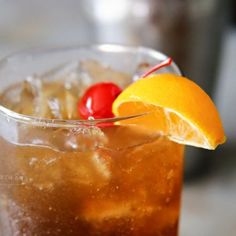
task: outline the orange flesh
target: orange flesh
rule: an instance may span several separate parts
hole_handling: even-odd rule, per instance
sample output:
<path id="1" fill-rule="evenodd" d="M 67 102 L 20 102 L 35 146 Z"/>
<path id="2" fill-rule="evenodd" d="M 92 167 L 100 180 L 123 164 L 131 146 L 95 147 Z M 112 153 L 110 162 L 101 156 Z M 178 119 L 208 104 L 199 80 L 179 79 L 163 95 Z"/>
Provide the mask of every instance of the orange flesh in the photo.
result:
<path id="1" fill-rule="evenodd" d="M 225 141 L 225 136 L 221 120 L 217 110 L 211 99 L 209 97 L 200 87 L 193 82 L 183 77 L 171 74 L 160 74 L 158 75 L 154 75 L 147 78 L 141 79 L 132 84 L 121 93 L 115 101 L 113 105 L 113 112 L 118 116 L 131 115 L 136 114 L 151 113 L 147 115 L 135 120 L 128 121 L 163 133 L 171 139 L 180 143 L 211 149 L 215 149 L 217 146 Z"/>

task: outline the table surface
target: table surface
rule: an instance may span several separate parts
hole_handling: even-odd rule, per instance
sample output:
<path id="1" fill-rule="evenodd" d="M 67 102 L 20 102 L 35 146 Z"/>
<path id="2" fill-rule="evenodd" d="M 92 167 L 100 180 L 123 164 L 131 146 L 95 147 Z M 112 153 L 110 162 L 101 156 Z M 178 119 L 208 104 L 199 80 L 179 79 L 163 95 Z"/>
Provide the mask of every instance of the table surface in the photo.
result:
<path id="1" fill-rule="evenodd" d="M 236 168 L 234 168 L 235 173 L 225 174 L 225 170 L 200 181 L 193 183 L 189 185 L 185 185 L 182 200 L 182 213 L 180 227 L 180 236 L 236 236 Z"/>

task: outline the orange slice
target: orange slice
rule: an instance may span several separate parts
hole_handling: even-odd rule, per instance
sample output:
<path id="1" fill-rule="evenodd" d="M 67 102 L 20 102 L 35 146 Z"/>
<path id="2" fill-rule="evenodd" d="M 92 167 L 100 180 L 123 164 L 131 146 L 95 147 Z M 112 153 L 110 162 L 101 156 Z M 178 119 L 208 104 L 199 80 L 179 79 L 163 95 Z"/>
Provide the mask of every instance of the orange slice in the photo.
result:
<path id="1" fill-rule="evenodd" d="M 172 74 L 157 74 L 138 80 L 125 89 L 116 99 L 113 104 L 113 113 L 117 116 L 127 116 L 137 114 L 146 114 L 138 118 L 122 121 L 122 124 L 132 123 L 156 131 L 160 132 L 164 135 L 168 136 L 170 140 L 183 144 L 195 146 L 210 149 L 214 149 L 226 140 L 221 120 L 218 112 L 214 104 L 208 95 L 196 84 L 190 80 L 184 77 Z"/>

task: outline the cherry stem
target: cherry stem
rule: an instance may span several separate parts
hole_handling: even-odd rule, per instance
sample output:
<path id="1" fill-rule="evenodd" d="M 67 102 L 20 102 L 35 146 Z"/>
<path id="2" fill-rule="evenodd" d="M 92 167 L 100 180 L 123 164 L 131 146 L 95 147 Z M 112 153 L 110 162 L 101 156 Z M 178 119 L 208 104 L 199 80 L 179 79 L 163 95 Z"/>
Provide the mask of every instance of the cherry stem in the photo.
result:
<path id="1" fill-rule="evenodd" d="M 168 57 L 170 58 L 168 58 L 152 68 L 148 71 L 142 75 L 142 78 L 144 78 L 156 71 L 161 68 L 168 66 L 172 63 L 172 58 Z"/>

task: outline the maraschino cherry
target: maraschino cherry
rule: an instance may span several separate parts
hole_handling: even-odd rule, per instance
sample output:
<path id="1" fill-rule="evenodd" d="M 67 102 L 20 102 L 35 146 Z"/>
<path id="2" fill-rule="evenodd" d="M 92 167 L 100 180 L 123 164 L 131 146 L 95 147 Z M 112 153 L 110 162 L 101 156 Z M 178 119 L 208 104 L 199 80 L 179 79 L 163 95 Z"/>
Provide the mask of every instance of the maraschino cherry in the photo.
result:
<path id="1" fill-rule="evenodd" d="M 115 116 L 112 112 L 112 105 L 117 96 L 122 92 L 121 88 L 116 85 L 116 84 L 109 82 L 101 82 L 103 83 L 98 83 L 93 85 L 87 90 L 78 104 L 78 110 L 81 118 L 83 119 L 87 119 L 91 118 L 98 119 L 111 118 Z M 172 59 L 171 58 L 167 58 L 167 59 L 163 61 L 149 70 L 149 71 L 144 74 L 143 74 L 142 78 L 146 77 L 152 73 L 163 67 L 168 66 L 172 63 Z"/>
<path id="2" fill-rule="evenodd" d="M 114 116 L 112 112 L 112 103 L 121 92 L 122 91 L 120 87 L 119 87 L 113 83 L 109 82 L 101 82 L 103 83 L 98 83 L 91 86 L 87 90 L 78 104 L 78 108 L 81 118 L 86 119 L 87 119 L 91 117 L 97 119 L 110 118 L 114 117 Z"/>

